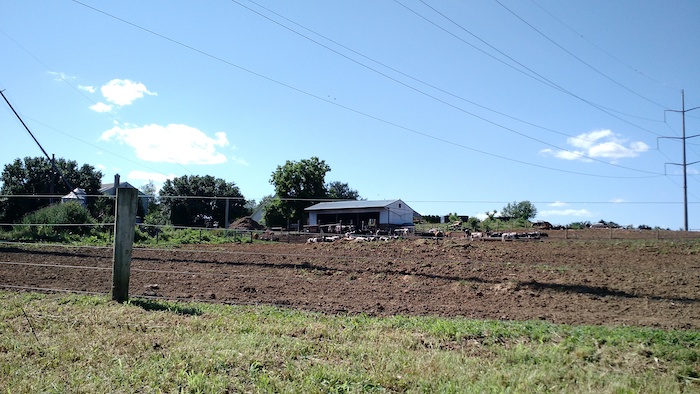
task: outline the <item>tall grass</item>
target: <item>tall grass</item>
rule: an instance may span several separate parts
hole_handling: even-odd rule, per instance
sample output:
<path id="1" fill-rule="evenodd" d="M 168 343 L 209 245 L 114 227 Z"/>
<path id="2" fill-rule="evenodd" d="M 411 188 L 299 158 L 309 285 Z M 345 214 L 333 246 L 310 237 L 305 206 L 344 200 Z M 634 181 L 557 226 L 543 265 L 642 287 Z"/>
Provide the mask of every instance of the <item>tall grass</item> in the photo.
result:
<path id="1" fill-rule="evenodd" d="M 665 393 L 700 392 L 700 331 L 666 331 L 643 328 L 556 325 L 540 321 L 514 322 L 401 316 L 378 318 L 362 315 L 333 316 L 261 306 L 232 306 L 134 299 L 126 304 L 111 303 L 106 297 L 0 292 L 0 391 L 11 393 L 57 392 L 177 392 L 200 393 L 245 392 L 338 393 L 373 392 L 470 392 Z"/>

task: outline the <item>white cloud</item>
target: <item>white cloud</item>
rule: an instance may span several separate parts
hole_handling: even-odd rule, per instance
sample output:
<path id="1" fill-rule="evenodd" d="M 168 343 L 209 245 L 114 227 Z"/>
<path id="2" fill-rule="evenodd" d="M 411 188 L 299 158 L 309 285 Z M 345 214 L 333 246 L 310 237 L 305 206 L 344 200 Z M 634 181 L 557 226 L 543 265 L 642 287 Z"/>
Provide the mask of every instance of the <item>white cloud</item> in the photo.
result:
<path id="1" fill-rule="evenodd" d="M 613 161 L 623 158 L 631 158 L 636 157 L 650 149 L 646 143 L 639 141 L 629 141 L 618 134 L 612 132 L 611 130 L 605 129 L 581 134 L 575 137 L 568 137 L 567 142 L 573 149 L 566 151 L 561 150 L 557 151 L 547 148 L 540 151 L 541 154 L 549 155 L 564 160 L 578 160 L 590 162 L 591 158 L 600 159 L 609 159 Z"/>
<path id="2" fill-rule="evenodd" d="M 249 166 L 249 164 L 245 159 L 234 156 L 231 156 L 231 160 L 235 163 L 244 166 Z"/>
<path id="3" fill-rule="evenodd" d="M 91 93 L 95 93 L 96 89 L 94 86 L 78 85 L 78 89 Z"/>
<path id="4" fill-rule="evenodd" d="M 67 75 L 67 74 L 60 72 L 55 72 L 52 71 L 48 72 L 48 74 L 53 76 L 55 81 L 65 81 L 75 79 L 75 77 Z"/>
<path id="5" fill-rule="evenodd" d="M 586 217 L 591 217 L 593 214 L 589 211 L 585 209 L 566 209 L 564 210 L 549 210 L 538 212 L 538 216 L 544 216 L 542 217 L 551 216 L 563 216 Z"/>
<path id="6" fill-rule="evenodd" d="M 198 129 L 183 124 L 170 124 L 166 126 L 152 124 L 140 127 L 133 127 L 127 126 L 123 128 L 116 126 L 102 134 L 100 139 L 104 141 L 117 141 L 133 148 L 138 158 L 152 162 L 161 162 L 185 164 L 219 164 L 227 162 L 225 155 L 216 150 L 229 145 L 226 134 L 222 132 L 215 133 L 215 138 L 211 138 Z"/>
<path id="7" fill-rule="evenodd" d="M 621 198 L 616 198 L 611 200 L 612 203 L 621 203 L 625 202 L 625 200 Z"/>
<path id="8" fill-rule="evenodd" d="M 561 150 L 559 151 L 555 151 L 549 148 L 540 150 L 540 154 L 545 155 L 553 156 L 565 160 L 579 160 L 587 162 L 593 161 L 585 156 L 585 152 L 581 151 L 565 151 Z"/>
<path id="9" fill-rule="evenodd" d="M 146 94 L 151 95 L 157 95 L 157 93 L 149 91 L 144 84 L 135 82 L 125 79 L 113 79 L 100 88 L 101 92 L 106 100 L 111 103 L 120 106 L 131 105 L 136 99 L 141 98 Z"/>
<path id="10" fill-rule="evenodd" d="M 564 202 L 558 201 L 552 202 L 554 203 L 549 204 L 549 206 L 554 207 L 559 207 L 568 206 L 569 204 Z"/>
<path id="11" fill-rule="evenodd" d="M 114 106 L 99 102 L 95 104 L 90 106 L 89 108 L 94 111 L 99 113 L 110 112 Z"/>

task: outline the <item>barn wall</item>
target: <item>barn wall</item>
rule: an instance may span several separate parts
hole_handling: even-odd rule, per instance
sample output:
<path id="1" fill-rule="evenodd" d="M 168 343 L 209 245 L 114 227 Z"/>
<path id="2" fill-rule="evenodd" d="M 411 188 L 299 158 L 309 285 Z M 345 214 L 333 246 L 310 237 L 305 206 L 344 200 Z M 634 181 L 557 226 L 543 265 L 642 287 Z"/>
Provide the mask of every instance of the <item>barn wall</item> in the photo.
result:
<path id="1" fill-rule="evenodd" d="M 380 223 L 387 223 L 391 225 L 397 225 L 399 226 L 413 223 L 413 210 L 401 200 L 398 200 L 387 207 L 382 214 L 383 215 L 380 219 Z"/>
<path id="2" fill-rule="evenodd" d="M 309 211 L 309 225 L 314 226 L 319 224 L 319 218 L 323 222 L 322 224 L 336 223 L 342 220 L 343 224 L 348 224 L 352 221 L 353 225 L 360 226 L 363 222 L 367 223 L 370 218 L 378 219 L 379 225 L 397 227 L 413 224 L 413 219 L 414 211 L 400 199 L 383 208 L 355 209 L 330 210 L 316 211 Z"/>

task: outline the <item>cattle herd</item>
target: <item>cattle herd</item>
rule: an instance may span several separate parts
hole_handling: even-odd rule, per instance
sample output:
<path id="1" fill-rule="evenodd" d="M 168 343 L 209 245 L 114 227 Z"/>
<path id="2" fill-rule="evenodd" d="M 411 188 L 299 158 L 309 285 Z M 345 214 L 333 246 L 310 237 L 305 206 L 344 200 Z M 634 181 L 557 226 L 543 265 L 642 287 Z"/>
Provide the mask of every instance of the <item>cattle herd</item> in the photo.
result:
<path id="1" fill-rule="evenodd" d="M 412 237 L 439 239 L 446 237 L 454 236 L 455 232 L 450 232 L 446 233 L 438 229 L 433 228 L 423 233 L 416 233 L 407 228 L 399 228 L 392 231 L 359 232 L 355 231 L 348 231 L 343 234 L 323 235 L 311 237 L 307 239 L 306 243 L 332 242 L 341 241 L 367 242 L 376 241 L 387 241 Z M 525 240 L 539 240 L 549 235 L 540 231 L 518 232 L 473 232 L 466 230 L 463 233 L 459 231 L 460 237 L 465 237 L 471 240 L 487 241 L 496 240 L 504 241 Z"/>

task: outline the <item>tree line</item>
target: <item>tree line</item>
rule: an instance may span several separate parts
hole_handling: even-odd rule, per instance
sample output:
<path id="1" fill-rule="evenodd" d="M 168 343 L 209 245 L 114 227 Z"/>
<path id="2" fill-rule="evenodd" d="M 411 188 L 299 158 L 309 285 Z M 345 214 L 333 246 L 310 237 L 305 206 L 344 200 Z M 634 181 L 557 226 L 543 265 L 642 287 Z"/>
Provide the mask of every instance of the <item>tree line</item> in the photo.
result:
<path id="1" fill-rule="evenodd" d="M 265 204 L 264 219 L 266 225 L 271 226 L 283 225 L 290 222 L 305 221 L 304 209 L 318 201 L 360 199 L 360 194 L 346 183 L 337 181 L 326 183 L 326 174 L 331 171 L 330 166 L 316 156 L 298 161 L 287 161 L 272 173 L 269 181 L 274 187 L 275 194 L 263 198 L 259 203 L 245 198 L 235 183 L 208 175 L 187 175 L 166 180 L 159 191 L 152 181 L 140 188 L 140 200 L 146 200 L 147 204 L 139 204 L 137 215 L 142 216 L 144 224 L 196 227 L 224 226 L 228 212 L 229 222 L 251 214 L 261 204 Z M 79 166 L 77 162 L 60 158 L 52 162 L 44 157 L 26 157 L 5 165 L 0 178 L 2 185 L 0 189 L 0 223 L 20 223 L 28 214 L 57 205 L 60 199 L 39 196 L 61 196 L 70 194 L 69 185 L 83 189 L 86 195 L 84 208 L 92 219 L 106 224 L 114 220 L 114 199 L 100 197 L 102 172 L 87 164 Z"/>

